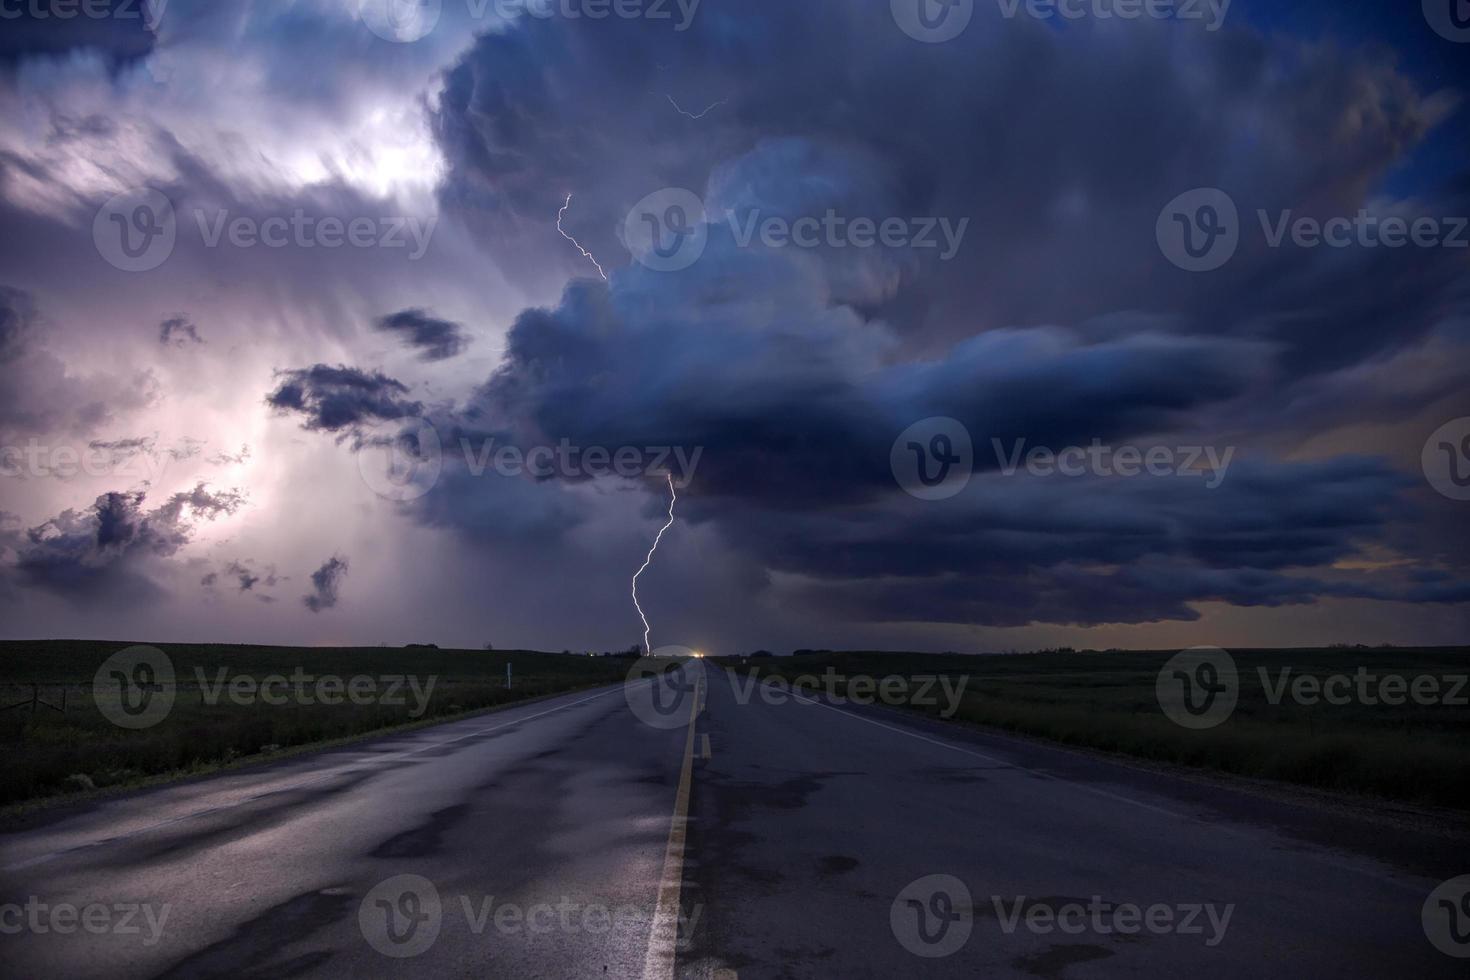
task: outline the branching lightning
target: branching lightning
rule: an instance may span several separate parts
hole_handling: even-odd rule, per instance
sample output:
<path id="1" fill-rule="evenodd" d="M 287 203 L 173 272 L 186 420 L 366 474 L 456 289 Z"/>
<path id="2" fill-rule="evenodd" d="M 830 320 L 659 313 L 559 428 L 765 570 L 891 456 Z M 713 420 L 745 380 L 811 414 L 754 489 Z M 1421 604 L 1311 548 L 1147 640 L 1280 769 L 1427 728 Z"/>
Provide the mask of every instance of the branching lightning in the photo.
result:
<path id="1" fill-rule="evenodd" d="M 576 247 L 582 255 L 588 259 L 597 269 L 602 278 L 607 282 L 608 276 L 592 254 L 582 247 L 579 242 L 562 228 L 562 219 L 570 204 L 573 195 L 569 193 L 563 206 L 558 213 L 556 227 L 559 233 Z"/>
<path id="2" fill-rule="evenodd" d="M 632 599 L 645 628 L 644 635 L 644 646 L 645 654 L 651 655 L 650 637 L 651 628 L 638 599 L 637 584 L 638 579 L 650 566 L 654 555 L 664 533 L 672 527 L 675 521 L 674 512 L 677 496 L 672 474 L 667 474 L 671 498 L 668 514 L 668 521 L 658 533 L 652 547 L 649 551 L 643 564 L 632 578 Z"/>

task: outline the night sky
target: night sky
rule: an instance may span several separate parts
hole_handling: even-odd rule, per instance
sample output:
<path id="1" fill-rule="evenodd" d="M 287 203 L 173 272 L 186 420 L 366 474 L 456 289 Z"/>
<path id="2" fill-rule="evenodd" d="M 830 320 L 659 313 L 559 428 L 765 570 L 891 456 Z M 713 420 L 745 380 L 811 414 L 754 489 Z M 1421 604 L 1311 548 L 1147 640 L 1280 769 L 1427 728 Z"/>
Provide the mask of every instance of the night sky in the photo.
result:
<path id="1" fill-rule="evenodd" d="M 1111 0 L 1073 0 L 1083 17 L 1005 15 L 1011 0 L 747 0 L 620 0 L 644 16 L 589 17 L 598 0 L 557 0 L 546 17 L 490 0 L 94 3 L 98 16 L 59 17 L 57 0 L 6 0 L 0 43 L 0 636 L 135 640 L 612 649 L 642 641 L 629 583 L 667 518 L 673 476 L 678 515 L 639 585 L 653 641 L 721 652 L 808 647 L 958 650 L 1465 642 L 1470 633 L 1470 499 L 1451 477 L 1470 472 L 1470 70 L 1464 0 L 1372 5 L 1246 1 L 1197 4 L 1202 19 L 1097 17 Z M 1182 473 L 1052 472 L 1007 466 L 1008 451 L 1096 446 L 1195 456 Z M 1436 242 L 1322 244 L 1271 235 L 1296 219 L 1425 222 Z M 958 445 L 970 442 L 950 483 L 919 487 L 902 461 Z M 802 244 L 749 231 L 830 214 L 848 223 Z M 1187 252 L 1218 214 L 1232 251 Z M 937 42 L 921 25 L 969 11 L 959 35 Z M 544 472 L 500 472 L 496 452 L 547 461 Z M 895 232 L 864 244 L 857 219 Z M 583 465 L 548 462 L 568 445 Z"/>

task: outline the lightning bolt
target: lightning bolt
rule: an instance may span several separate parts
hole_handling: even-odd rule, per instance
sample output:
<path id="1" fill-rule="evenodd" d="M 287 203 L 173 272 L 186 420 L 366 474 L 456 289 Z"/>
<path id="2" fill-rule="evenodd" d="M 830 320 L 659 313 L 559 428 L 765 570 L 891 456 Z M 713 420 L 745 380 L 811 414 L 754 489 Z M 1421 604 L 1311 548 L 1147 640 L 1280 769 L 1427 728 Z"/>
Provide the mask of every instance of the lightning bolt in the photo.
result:
<path id="1" fill-rule="evenodd" d="M 568 193 L 564 206 L 558 212 L 556 227 L 559 233 L 576 247 L 582 255 L 592 262 L 603 279 L 607 281 L 608 277 L 593 255 L 580 245 L 575 238 L 565 232 L 562 227 L 562 219 L 571 202 L 572 194 Z"/>
<path id="2" fill-rule="evenodd" d="M 671 495 L 667 524 L 658 532 L 652 547 L 649 551 L 643 564 L 633 577 L 632 582 L 632 596 L 633 602 L 645 627 L 644 636 L 644 648 L 646 653 L 651 655 L 650 636 L 651 628 L 638 599 L 637 584 L 638 579 L 649 567 L 663 535 L 675 522 L 674 511 L 677 500 L 677 495 L 671 473 L 666 474 Z"/>
<path id="3" fill-rule="evenodd" d="M 711 104 L 701 112 L 697 114 L 691 113 L 682 108 L 672 95 L 666 93 L 666 98 L 679 113 L 693 120 L 697 120 L 701 119 L 715 108 L 727 104 L 728 100 L 720 100 Z"/>

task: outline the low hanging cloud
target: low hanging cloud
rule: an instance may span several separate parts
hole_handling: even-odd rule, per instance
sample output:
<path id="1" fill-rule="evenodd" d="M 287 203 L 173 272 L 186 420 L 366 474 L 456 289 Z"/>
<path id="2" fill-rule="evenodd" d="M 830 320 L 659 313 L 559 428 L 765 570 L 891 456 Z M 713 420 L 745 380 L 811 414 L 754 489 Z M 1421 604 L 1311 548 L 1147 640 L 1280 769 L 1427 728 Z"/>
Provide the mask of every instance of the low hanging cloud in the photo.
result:
<path id="1" fill-rule="evenodd" d="M 147 490 L 117 491 L 102 494 L 89 509 L 70 509 L 26 531 L 16 548 L 15 574 L 23 584 L 78 600 L 156 594 L 159 588 L 152 576 L 156 563 L 172 557 L 189 543 L 198 524 L 234 514 L 247 502 L 241 490 L 212 491 L 202 482 L 191 489 L 174 494 L 153 510 L 146 509 Z"/>
<path id="2" fill-rule="evenodd" d="M 409 389 L 402 383 L 379 372 L 369 372 L 348 367 L 319 364 L 309 368 L 278 371 L 278 386 L 267 395 L 266 402 L 279 413 L 295 413 L 303 418 L 302 427 L 306 430 L 345 433 L 364 425 L 421 414 L 423 405 L 407 397 Z"/>
<path id="3" fill-rule="evenodd" d="M 196 325 L 186 318 L 179 316 L 164 320 L 160 325 L 160 332 L 159 341 L 161 345 L 182 348 L 190 344 L 203 345 L 205 342 L 198 332 Z"/>
<path id="4" fill-rule="evenodd" d="M 344 557 L 334 556 L 328 560 L 310 576 L 313 588 L 313 592 L 303 597 L 303 605 L 313 613 L 318 613 L 336 606 L 339 599 L 339 590 L 348 570 L 348 562 Z"/>
<path id="5" fill-rule="evenodd" d="M 379 319 L 374 326 L 380 331 L 398 335 L 403 345 L 420 351 L 420 359 L 426 361 L 441 361 L 456 357 L 465 350 L 469 342 L 460 324 L 436 318 L 419 309 L 406 309 Z"/>

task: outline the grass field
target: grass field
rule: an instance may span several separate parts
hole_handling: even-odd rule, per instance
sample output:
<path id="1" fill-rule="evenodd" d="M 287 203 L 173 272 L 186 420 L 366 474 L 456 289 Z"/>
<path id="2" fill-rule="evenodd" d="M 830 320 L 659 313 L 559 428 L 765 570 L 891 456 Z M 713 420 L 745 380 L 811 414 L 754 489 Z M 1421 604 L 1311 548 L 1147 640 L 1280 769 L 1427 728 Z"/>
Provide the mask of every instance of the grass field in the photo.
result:
<path id="1" fill-rule="evenodd" d="M 1160 709 L 1155 686 L 1159 671 L 1174 652 L 1049 653 L 984 657 L 881 653 L 811 653 L 789 658 L 724 660 L 725 665 L 791 681 L 803 675 L 820 675 L 830 667 L 842 678 L 935 675 L 967 680 L 953 719 L 1140 758 L 1406 802 L 1470 810 L 1470 708 L 1464 705 L 1470 686 L 1459 687 L 1457 704 L 1443 703 L 1470 668 L 1470 648 L 1388 649 L 1231 650 L 1239 671 L 1239 703 L 1227 721 L 1207 730 L 1189 730 L 1170 721 Z M 1289 693 L 1272 701 L 1285 675 L 1292 686 L 1304 675 L 1323 680 L 1332 675 L 1354 674 L 1361 666 L 1373 677 L 1439 677 L 1441 698 L 1435 704 L 1365 704 L 1355 694 L 1348 704 L 1303 703 Z M 945 705 L 903 706 L 939 716 Z"/>
<path id="2" fill-rule="evenodd" d="M 146 728 L 128 729 L 112 723 L 101 708 L 115 708 L 118 698 L 108 682 L 94 692 L 94 676 L 106 660 L 131 644 L 83 641 L 0 642 L 0 706 L 22 704 L 0 712 L 0 751 L 5 757 L 5 778 L 0 783 L 0 806 L 93 789 L 133 784 L 149 777 L 200 772 L 249 758 L 265 758 L 290 749 L 557 693 L 622 681 L 630 665 L 626 659 L 524 652 L 456 651 L 418 648 L 308 649 L 204 645 L 158 645 L 174 671 L 173 702 L 165 717 Z M 355 696 L 348 697 L 352 678 L 371 678 L 372 686 L 360 681 Z M 506 689 L 506 663 L 513 664 L 512 688 Z M 279 678 L 263 690 L 251 690 L 257 682 Z M 27 705 L 38 699 L 66 710 Z"/>

